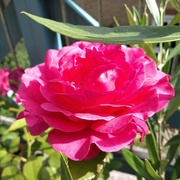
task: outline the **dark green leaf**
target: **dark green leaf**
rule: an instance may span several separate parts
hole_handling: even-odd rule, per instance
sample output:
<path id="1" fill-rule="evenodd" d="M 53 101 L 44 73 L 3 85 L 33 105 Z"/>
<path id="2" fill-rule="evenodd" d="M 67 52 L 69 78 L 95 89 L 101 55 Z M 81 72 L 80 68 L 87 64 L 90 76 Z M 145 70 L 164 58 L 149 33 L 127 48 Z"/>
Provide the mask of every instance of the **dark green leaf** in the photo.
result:
<path id="1" fill-rule="evenodd" d="M 165 113 L 165 118 L 168 119 L 177 109 L 180 105 L 180 94 L 179 94 L 175 96 L 170 102 L 167 107 L 166 114 Z"/>
<path id="2" fill-rule="evenodd" d="M 146 143 L 147 147 L 151 162 L 152 162 L 153 166 L 155 169 L 155 170 L 159 170 L 158 169 L 160 165 L 160 160 L 158 152 L 157 144 L 154 137 L 153 137 L 152 133 L 149 133 L 147 134 L 145 140 L 146 138 Z"/>
<path id="3" fill-rule="evenodd" d="M 124 149 L 121 150 L 121 151 L 126 161 L 133 169 L 139 176 L 143 177 L 147 180 L 152 180 L 152 178 L 149 174 L 146 169 L 145 163 L 139 158 L 133 154 L 133 153 L 128 150 Z"/>
<path id="4" fill-rule="evenodd" d="M 173 136 L 166 144 L 166 146 L 171 145 L 173 145 L 180 144 L 180 134 Z"/>
<path id="5" fill-rule="evenodd" d="M 104 165 L 105 153 L 102 152 L 97 156 L 91 160 L 75 161 L 69 160 L 69 165 L 70 169 L 73 179 L 79 180 L 90 179 L 94 178 L 102 169 Z"/>
<path id="6" fill-rule="evenodd" d="M 174 165 L 172 170 L 172 174 L 171 179 L 174 180 L 178 178 L 180 178 L 180 168 L 179 170 L 180 166 L 179 167 L 180 163 L 180 156 L 179 156 L 176 161 Z"/>
<path id="7" fill-rule="evenodd" d="M 112 28 L 104 27 L 85 26 L 68 24 L 64 23 L 58 22 L 44 18 L 39 17 L 25 12 L 22 12 L 25 14 L 40 24 L 41 24 L 53 31 L 78 40 L 84 40 L 91 41 L 108 43 L 117 44 L 134 44 L 147 43 L 151 43 L 170 42 L 180 40 L 180 27 L 178 26 L 165 26 L 161 27 L 151 26 L 121 26 Z"/>
<path id="8" fill-rule="evenodd" d="M 170 160 L 169 161 L 170 164 L 171 162 L 176 155 L 176 153 L 179 147 L 179 144 L 173 144 L 175 145 L 171 145 L 168 150 L 167 152 L 166 159 Z"/>

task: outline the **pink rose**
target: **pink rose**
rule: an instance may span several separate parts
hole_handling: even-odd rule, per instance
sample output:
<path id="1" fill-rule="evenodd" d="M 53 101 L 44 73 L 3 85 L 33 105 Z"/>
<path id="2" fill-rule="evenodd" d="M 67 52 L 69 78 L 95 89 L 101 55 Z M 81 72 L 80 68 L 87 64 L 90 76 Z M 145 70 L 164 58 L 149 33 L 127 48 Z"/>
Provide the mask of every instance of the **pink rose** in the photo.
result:
<path id="1" fill-rule="evenodd" d="M 109 152 L 113 152 L 118 151 L 127 145 L 132 145 L 137 134 L 140 133 L 142 140 L 148 131 L 146 120 L 164 107 L 174 95 L 174 91 L 168 80 L 169 76 L 162 72 L 158 71 L 155 63 L 151 58 L 146 56 L 143 50 L 139 48 L 130 48 L 117 45 L 105 45 L 100 43 L 78 42 L 70 46 L 65 47 L 60 50 L 49 50 L 46 55 L 45 62 L 34 67 L 26 70 L 22 78 L 22 84 L 17 94 L 25 109 L 20 116 L 25 116 L 31 135 L 38 135 L 51 126 L 52 129 L 48 137 L 50 143 L 55 150 L 63 153 L 71 159 L 76 160 L 90 159 L 96 156 L 100 151 Z"/>
<path id="2" fill-rule="evenodd" d="M 19 86 L 21 82 L 21 78 L 23 73 L 24 73 L 24 69 L 20 68 L 16 68 L 18 69 L 15 69 L 11 71 L 10 70 L 9 79 L 11 88 L 13 91 L 17 91 Z"/>
<path id="3" fill-rule="evenodd" d="M 0 95 L 5 96 L 6 94 L 10 89 L 9 80 L 8 81 L 9 71 L 4 68 L 2 69 L 0 69 Z"/>

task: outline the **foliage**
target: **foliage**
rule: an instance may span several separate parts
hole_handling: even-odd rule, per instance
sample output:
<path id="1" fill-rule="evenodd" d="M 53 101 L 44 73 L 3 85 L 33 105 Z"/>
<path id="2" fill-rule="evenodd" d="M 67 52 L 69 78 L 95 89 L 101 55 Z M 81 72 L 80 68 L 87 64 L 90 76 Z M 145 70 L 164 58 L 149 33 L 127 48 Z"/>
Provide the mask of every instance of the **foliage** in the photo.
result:
<path id="1" fill-rule="evenodd" d="M 155 60 L 159 69 L 172 75 L 171 82 L 175 89 L 176 94 L 167 107 L 148 120 L 148 124 L 150 131 L 146 138 L 146 147 L 149 153 L 149 159 L 141 159 L 128 150 L 124 149 L 121 152 L 126 161 L 136 173 L 138 178 L 153 179 L 157 180 L 161 179 L 165 179 L 165 173 L 170 166 L 172 168 L 171 179 L 176 179 L 180 178 L 179 168 L 180 160 L 180 138 L 179 127 L 171 128 L 171 123 L 174 114 L 180 112 L 180 88 L 179 84 L 180 80 L 180 65 L 178 67 L 174 58 L 180 53 L 180 27 L 172 26 L 180 21 L 180 17 L 178 12 L 174 17 L 168 26 L 163 26 L 165 11 L 169 0 L 163 1 L 158 5 L 155 0 L 146 0 L 147 6 L 157 26 L 153 27 L 149 27 L 149 16 L 146 8 L 141 16 L 134 6 L 132 11 L 126 5 L 125 7 L 130 26 L 123 26 L 111 28 L 84 26 L 78 26 L 70 24 L 60 23 L 50 20 L 32 15 L 28 13 L 24 13 L 39 23 L 54 31 L 76 39 L 117 44 L 126 44 L 130 46 L 138 46 L 144 49 L 148 55 Z M 116 162 L 112 154 L 105 155 L 103 152 L 99 156 L 91 161 L 74 162 L 69 160 L 63 155 L 56 152 L 52 149 L 47 141 L 47 133 L 44 133 L 40 136 L 34 137 L 29 134 L 26 125 L 25 120 L 22 119 L 12 124 L 10 128 L 3 124 L 0 125 L 0 172 L 2 180 L 11 179 L 59 179 L 90 179 L 100 177 L 104 179 L 107 178 L 109 171 L 115 168 L 119 168 L 123 162 Z M 171 4 L 179 11 L 179 6 L 179 1 L 171 0 Z M 171 47 L 171 41 L 175 41 L 175 47 Z M 160 50 L 157 52 L 153 51 L 156 47 Z M 76 172 L 80 169 L 80 173 Z M 162 157 L 165 153 L 165 158 Z M 174 161 L 174 166 L 171 166 Z"/>

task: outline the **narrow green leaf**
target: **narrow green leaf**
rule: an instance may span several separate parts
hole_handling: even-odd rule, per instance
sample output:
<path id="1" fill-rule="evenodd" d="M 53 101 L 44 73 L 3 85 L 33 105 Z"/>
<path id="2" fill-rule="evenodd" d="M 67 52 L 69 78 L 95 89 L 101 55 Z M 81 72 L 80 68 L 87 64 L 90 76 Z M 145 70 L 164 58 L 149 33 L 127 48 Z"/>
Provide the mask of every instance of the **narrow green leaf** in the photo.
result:
<path id="1" fill-rule="evenodd" d="M 135 20 L 137 25 L 141 24 L 140 23 L 140 18 L 141 20 L 140 15 L 137 9 L 133 6 L 133 14 L 134 20 Z"/>
<path id="2" fill-rule="evenodd" d="M 166 169 L 169 163 L 169 160 L 167 159 L 163 159 L 165 160 L 160 160 L 160 164 L 161 172 L 164 172 Z"/>
<path id="3" fill-rule="evenodd" d="M 170 80 L 170 82 L 174 84 L 174 80 L 175 82 L 180 76 L 180 64 L 176 67 L 175 71 L 172 76 Z"/>
<path id="4" fill-rule="evenodd" d="M 65 159 L 63 154 L 60 153 L 61 155 L 60 161 L 61 165 L 61 179 L 63 180 L 67 179 L 68 180 L 73 180 L 72 176 L 70 172 L 70 170 Z"/>
<path id="5" fill-rule="evenodd" d="M 157 26 L 160 26 L 160 14 L 159 9 L 157 5 L 156 0 L 146 0 L 146 3 L 155 21 Z"/>
<path id="6" fill-rule="evenodd" d="M 173 145 L 180 144 L 180 134 L 173 136 L 166 144 L 166 146 L 171 145 L 172 146 Z"/>
<path id="7" fill-rule="evenodd" d="M 166 60 L 167 61 L 171 59 L 177 55 L 180 54 L 180 43 L 176 45 L 170 53 Z"/>
<path id="8" fill-rule="evenodd" d="M 180 12 L 178 12 L 173 18 L 171 21 L 169 25 L 174 25 L 180 22 Z"/>
<path id="9" fill-rule="evenodd" d="M 157 144 L 154 137 L 153 137 L 152 133 L 149 133 L 147 134 L 145 140 L 146 138 L 146 143 L 148 151 L 150 158 L 151 161 L 155 169 L 158 170 L 158 169 L 160 165 L 160 158 L 158 152 Z"/>
<path id="10" fill-rule="evenodd" d="M 165 119 L 168 119 L 177 109 L 180 105 L 180 94 L 177 95 L 172 99 L 171 100 L 167 107 L 166 114 L 165 115 Z"/>
<path id="11" fill-rule="evenodd" d="M 72 38 L 80 40 L 85 40 L 89 41 L 100 42 L 116 44 L 134 44 L 147 43 L 151 43 L 170 42 L 180 40 L 180 27 L 178 26 L 165 26 L 161 27 L 151 26 L 121 26 L 112 28 L 104 27 L 85 26 L 68 24 L 64 23 L 58 22 L 44 18 L 39 17 L 25 12 L 22 12 L 32 19 L 48 28 L 53 31 Z"/>
<path id="12" fill-rule="evenodd" d="M 141 46 L 149 57 L 150 56 L 155 62 L 157 62 L 157 58 L 156 54 L 155 54 L 153 49 L 151 45 L 148 43 L 144 44 L 140 44 L 140 48 Z"/>
<path id="13" fill-rule="evenodd" d="M 179 144 L 173 144 L 175 145 L 171 145 L 168 150 L 166 155 L 166 159 L 170 160 L 169 161 L 170 164 L 171 162 L 176 155 L 177 150 L 178 152 Z"/>
<path id="14" fill-rule="evenodd" d="M 177 158 L 172 170 L 172 174 L 171 178 L 172 180 L 176 180 L 176 179 L 180 178 L 180 171 L 179 169 L 180 165 L 179 167 L 180 163 L 180 156 Z"/>
<path id="15" fill-rule="evenodd" d="M 152 180 L 152 178 L 147 171 L 144 163 L 141 159 L 136 156 L 131 152 L 129 150 L 123 149 L 121 151 L 126 161 L 133 169 L 138 175 L 143 177 L 147 180 Z"/>
<path id="16" fill-rule="evenodd" d="M 180 1 L 178 0 L 170 0 L 171 5 L 178 11 L 180 11 Z"/>
<path id="17" fill-rule="evenodd" d="M 155 180 L 161 180 L 161 178 L 156 172 L 153 168 L 150 163 L 147 159 L 145 159 L 145 163 L 147 171 L 153 178 Z"/>
<path id="18" fill-rule="evenodd" d="M 137 25 L 136 21 L 134 20 L 133 15 L 131 11 L 125 3 L 124 7 L 125 6 L 126 13 L 128 18 L 128 21 L 131 26 L 133 25 Z"/>
<path id="19" fill-rule="evenodd" d="M 97 155 L 99 156 L 97 156 L 91 160 L 75 161 L 69 160 L 69 165 L 70 169 L 73 179 L 80 180 L 88 179 L 92 179 L 96 177 L 96 176 L 102 169 L 104 165 L 104 161 L 106 153 L 102 152 Z"/>
<path id="20" fill-rule="evenodd" d="M 8 131 L 12 131 L 23 128 L 23 127 L 27 126 L 25 118 L 24 118 L 17 120 L 12 123 L 8 130 Z"/>
<path id="21" fill-rule="evenodd" d="M 142 26 L 148 26 L 149 24 L 149 16 L 146 10 L 146 9 L 145 7 L 144 12 L 142 16 L 142 18 L 140 24 Z"/>

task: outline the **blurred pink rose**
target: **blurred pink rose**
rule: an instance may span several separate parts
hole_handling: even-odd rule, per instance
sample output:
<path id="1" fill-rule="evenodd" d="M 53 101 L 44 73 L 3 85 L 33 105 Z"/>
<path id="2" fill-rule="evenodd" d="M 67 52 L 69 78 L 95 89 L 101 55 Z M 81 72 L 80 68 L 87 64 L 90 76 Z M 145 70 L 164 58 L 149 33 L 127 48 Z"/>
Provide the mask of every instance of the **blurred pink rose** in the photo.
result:
<path id="1" fill-rule="evenodd" d="M 140 133 L 142 140 L 149 130 L 146 123 L 147 118 L 153 115 L 164 107 L 174 95 L 174 91 L 169 82 L 169 76 L 162 72 L 158 71 L 155 62 L 145 55 L 144 51 L 139 48 L 130 48 L 117 45 L 105 45 L 100 43 L 78 42 L 70 46 L 62 48 L 60 51 L 54 50 L 49 50 L 46 55 L 45 62 L 34 67 L 26 70 L 22 78 L 22 84 L 17 94 L 25 109 L 20 116 L 25 116 L 31 135 L 38 135 L 43 132 L 49 127 L 53 128 L 48 137 L 50 143 L 55 150 L 63 153 L 71 159 L 76 160 L 90 159 L 96 156 L 100 151 L 109 152 L 113 152 L 118 151 L 122 148 L 133 143 L 137 133 Z"/>
<path id="2" fill-rule="evenodd" d="M 23 73 L 24 73 L 24 69 L 20 68 L 16 68 L 18 69 L 15 69 L 11 71 L 10 72 L 9 76 L 10 86 L 13 91 L 17 91 L 19 86 L 21 82 L 21 78 Z"/>
<path id="3" fill-rule="evenodd" d="M 3 68 L 4 69 L 0 69 L 0 95 L 5 96 L 6 94 L 10 89 L 9 80 L 8 81 L 9 71 L 7 69 Z"/>

